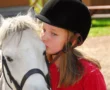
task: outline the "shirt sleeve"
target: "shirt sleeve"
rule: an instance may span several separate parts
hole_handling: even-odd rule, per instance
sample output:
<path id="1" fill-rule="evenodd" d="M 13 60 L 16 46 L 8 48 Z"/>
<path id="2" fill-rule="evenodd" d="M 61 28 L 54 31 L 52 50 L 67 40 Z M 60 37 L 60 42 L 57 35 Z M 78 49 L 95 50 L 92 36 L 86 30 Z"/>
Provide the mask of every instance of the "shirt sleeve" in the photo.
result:
<path id="1" fill-rule="evenodd" d="M 103 75 L 102 74 L 98 68 L 94 70 L 93 70 L 87 74 L 85 79 L 84 82 L 83 86 L 84 84 L 84 90 L 107 90 L 106 87 L 106 86 Z"/>

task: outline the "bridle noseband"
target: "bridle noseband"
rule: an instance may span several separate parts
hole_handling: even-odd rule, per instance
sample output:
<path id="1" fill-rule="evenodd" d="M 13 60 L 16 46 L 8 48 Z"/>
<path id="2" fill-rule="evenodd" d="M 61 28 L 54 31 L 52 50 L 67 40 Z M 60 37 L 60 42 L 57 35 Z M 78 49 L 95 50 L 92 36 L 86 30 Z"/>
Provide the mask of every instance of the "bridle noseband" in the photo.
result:
<path id="1" fill-rule="evenodd" d="M 6 61 L 5 56 L 2 55 L 2 68 L 4 77 L 7 84 L 10 88 L 12 90 L 13 90 L 11 86 L 9 84 L 6 78 L 6 76 L 4 70 L 4 66 L 6 70 L 8 75 L 11 82 L 13 82 L 14 86 L 15 84 L 16 90 L 22 90 L 24 85 L 26 81 L 31 75 L 36 74 L 41 74 L 44 78 L 47 84 L 47 88 L 50 90 L 50 86 L 48 78 L 47 79 L 43 72 L 39 69 L 35 68 L 30 70 L 24 75 L 20 84 L 20 86 L 18 83 L 14 78 L 11 73 L 8 66 Z"/>

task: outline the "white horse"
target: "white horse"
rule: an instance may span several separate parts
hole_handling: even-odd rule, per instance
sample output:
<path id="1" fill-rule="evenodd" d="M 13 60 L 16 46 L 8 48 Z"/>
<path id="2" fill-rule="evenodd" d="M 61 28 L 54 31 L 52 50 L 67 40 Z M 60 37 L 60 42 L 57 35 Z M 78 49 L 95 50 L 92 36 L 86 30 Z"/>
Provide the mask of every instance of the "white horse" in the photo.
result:
<path id="1" fill-rule="evenodd" d="M 48 73 L 48 68 L 45 59 L 45 46 L 36 33 L 39 28 L 37 21 L 38 20 L 34 18 L 35 14 L 34 11 L 31 10 L 30 9 L 26 15 L 19 15 L 15 17 L 12 17 L 4 19 L 2 15 L 0 17 L 0 42 L 2 53 L 2 68 L 3 74 L 2 72 L 3 80 L 2 89 L 0 89 L 1 90 L 49 90 L 48 87 L 48 83 L 46 80 L 46 76 Z"/>

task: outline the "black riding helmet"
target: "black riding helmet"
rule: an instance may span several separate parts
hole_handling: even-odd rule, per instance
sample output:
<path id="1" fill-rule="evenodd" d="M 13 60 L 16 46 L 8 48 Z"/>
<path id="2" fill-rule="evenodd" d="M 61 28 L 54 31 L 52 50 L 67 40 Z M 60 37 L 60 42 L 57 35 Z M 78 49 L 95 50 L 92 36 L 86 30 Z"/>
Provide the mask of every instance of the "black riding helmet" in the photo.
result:
<path id="1" fill-rule="evenodd" d="M 91 26 L 91 18 L 90 13 L 88 9 L 81 1 L 82 0 L 50 0 L 43 6 L 45 7 L 41 10 L 40 15 L 39 13 L 36 17 L 42 21 L 51 25 L 66 29 L 72 32 L 76 32 L 80 34 L 82 37 L 83 41 L 85 40 L 87 36 Z"/>

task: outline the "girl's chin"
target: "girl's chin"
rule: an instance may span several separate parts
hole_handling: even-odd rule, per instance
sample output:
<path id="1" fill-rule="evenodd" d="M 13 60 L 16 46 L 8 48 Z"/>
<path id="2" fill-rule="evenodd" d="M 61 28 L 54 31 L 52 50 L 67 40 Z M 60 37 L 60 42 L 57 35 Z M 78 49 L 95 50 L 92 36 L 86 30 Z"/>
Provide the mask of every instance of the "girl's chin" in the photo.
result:
<path id="1" fill-rule="evenodd" d="M 48 51 L 46 49 L 46 53 L 52 55 L 56 54 L 58 52 L 54 52 Z"/>
<path id="2" fill-rule="evenodd" d="M 54 53 L 47 51 L 46 52 L 46 53 L 52 55 Z"/>

